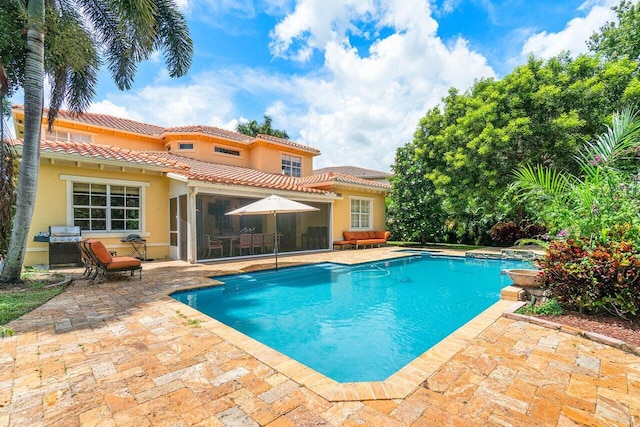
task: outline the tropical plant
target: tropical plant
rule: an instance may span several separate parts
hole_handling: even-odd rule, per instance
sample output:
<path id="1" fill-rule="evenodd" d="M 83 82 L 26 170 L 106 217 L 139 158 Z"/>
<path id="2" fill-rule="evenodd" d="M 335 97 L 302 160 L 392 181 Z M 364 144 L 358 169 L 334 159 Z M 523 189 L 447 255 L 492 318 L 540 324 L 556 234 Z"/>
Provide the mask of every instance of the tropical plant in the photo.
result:
<path id="1" fill-rule="evenodd" d="M 640 251 L 633 243 L 623 241 L 604 244 L 583 239 L 570 239 L 552 241 L 543 258 L 537 261 L 538 266 L 544 273 L 545 280 L 543 287 L 566 308 L 588 314 L 609 314 L 629 320 L 637 319 L 640 314 Z"/>
<path id="2" fill-rule="evenodd" d="M 268 115 L 264 115 L 264 120 L 262 123 L 258 123 L 255 119 L 247 122 L 242 122 L 238 123 L 236 127 L 236 131 L 243 134 L 254 137 L 260 134 L 273 136 L 284 139 L 289 139 L 287 132 L 283 130 L 274 129 L 272 126 L 272 117 Z"/>
<path id="3" fill-rule="evenodd" d="M 604 243 L 614 240 L 629 239 L 640 243 L 640 186 L 638 182 L 638 149 L 640 145 L 640 120 L 639 113 L 630 108 L 626 108 L 614 115 L 611 127 L 592 142 L 585 144 L 583 148 L 575 157 L 580 168 L 581 174 L 575 174 L 549 167 L 525 165 L 514 171 L 515 179 L 511 189 L 517 200 L 528 207 L 553 233 L 564 232 L 567 236 L 575 238 L 587 238 L 592 241 Z"/>
<path id="4" fill-rule="evenodd" d="M 138 63 L 148 58 L 156 50 L 162 50 L 171 77 L 183 76 L 190 67 L 193 49 L 186 22 L 173 0 L 151 0 L 140 2 L 117 0 L 90 1 L 84 0 L 60 0 L 49 2 L 42 0 L 8 0 L 0 10 L 0 21 L 12 28 L 22 29 L 0 38 L 0 57 L 8 56 L 7 74 L 15 79 L 11 84 L 12 89 L 21 86 L 24 90 L 24 139 L 18 181 L 17 206 L 13 222 L 9 248 L 0 282 L 19 282 L 35 200 L 38 175 L 40 132 L 42 120 L 45 74 L 51 82 L 51 102 L 48 113 L 48 122 L 51 127 L 59 108 L 65 101 L 71 111 L 79 113 L 86 109 L 95 93 L 97 69 L 99 62 L 98 52 L 103 52 L 107 66 L 120 90 L 130 88 L 135 75 Z"/>

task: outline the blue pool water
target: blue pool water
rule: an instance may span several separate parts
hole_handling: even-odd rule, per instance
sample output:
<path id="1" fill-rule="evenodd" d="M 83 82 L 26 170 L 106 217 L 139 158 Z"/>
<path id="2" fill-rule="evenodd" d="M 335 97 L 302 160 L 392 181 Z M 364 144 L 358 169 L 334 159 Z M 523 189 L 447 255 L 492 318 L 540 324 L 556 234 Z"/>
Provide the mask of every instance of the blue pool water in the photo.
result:
<path id="1" fill-rule="evenodd" d="M 331 263 L 324 263 L 251 273 L 215 277 L 226 284 L 222 286 L 174 293 L 173 297 L 339 382 L 372 381 L 384 380 L 498 300 L 501 288 L 510 284 L 509 278 L 500 275 L 501 269 L 526 267 L 525 262 L 416 255 L 411 257 L 350 266 Z"/>

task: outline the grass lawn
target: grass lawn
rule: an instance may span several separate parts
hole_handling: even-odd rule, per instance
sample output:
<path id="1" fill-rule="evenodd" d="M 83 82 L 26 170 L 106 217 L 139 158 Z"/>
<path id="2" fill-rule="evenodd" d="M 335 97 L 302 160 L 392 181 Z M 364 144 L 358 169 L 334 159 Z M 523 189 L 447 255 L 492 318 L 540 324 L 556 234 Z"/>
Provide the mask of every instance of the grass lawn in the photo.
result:
<path id="1" fill-rule="evenodd" d="M 50 299 L 62 292 L 69 283 L 58 284 L 64 280 L 64 275 L 40 271 L 27 271 L 23 277 L 24 283 L 0 288 L 0 325 L 4 325 L 43 304 Z"/>

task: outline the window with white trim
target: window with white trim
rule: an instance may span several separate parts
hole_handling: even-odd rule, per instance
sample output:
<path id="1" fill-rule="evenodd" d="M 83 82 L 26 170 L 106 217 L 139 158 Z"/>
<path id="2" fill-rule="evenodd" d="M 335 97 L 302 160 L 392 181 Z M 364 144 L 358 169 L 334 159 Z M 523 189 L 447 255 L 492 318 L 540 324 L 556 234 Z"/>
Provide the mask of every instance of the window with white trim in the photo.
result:
<path id="1" fill-rule="evenodd" d="M 60 142 L 77 142 L 92 143 L 92 135 L 75 133 L 64 131 L 46 131 L 46 139 L 55 141 Z"/>
<path id="2" fill-rule="evenodd" d="M 73 182 L 73 199 L 72 204 L 74 225 L 79 226 L 85 231 L 141 231 L 141 198 L 142 188 L 135 186 L 94 183 Z"/>
<path id="3" fill-rule="evenodd" d="M 302 159 L 299 157 L 287 155 L 282 154 L 282 173 L 288 175 L 295 177 L 301 177 L 301 165 Z"/>
<path id="4" fill-rule="evenodd" d="M 190 151 L 194 150 L 194 143 L 190 142 L 186 143 L 178 143 L 178 150 L 185 151 Z"/>
<path id="5" fill-rule="evenodd" d="M 351 229 L 371 229 L 371 200 L 367 199 L 361 199 L 351 198 Z"/>

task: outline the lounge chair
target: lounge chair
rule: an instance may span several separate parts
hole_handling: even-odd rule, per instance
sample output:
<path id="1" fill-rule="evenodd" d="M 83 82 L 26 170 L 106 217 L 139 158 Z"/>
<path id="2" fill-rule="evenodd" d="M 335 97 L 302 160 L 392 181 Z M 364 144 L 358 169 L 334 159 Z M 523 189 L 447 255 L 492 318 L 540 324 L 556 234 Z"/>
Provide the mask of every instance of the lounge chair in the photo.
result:
<path id="1" fill-rule="evenodd" d="M 137 258 L 126 256 L 112 256 L 101 241 L 95 240 L 85 240 L 84 244 L 88 254 L 92 260 L 95 271 L 92 279 L 98 278 L 98 284 L 102 282 L 107 273 L 130 271 L 132 277 L 135 271 L 139 271 L 140 281 L 142 277 L 142 271 L 141 260 Z"/>

